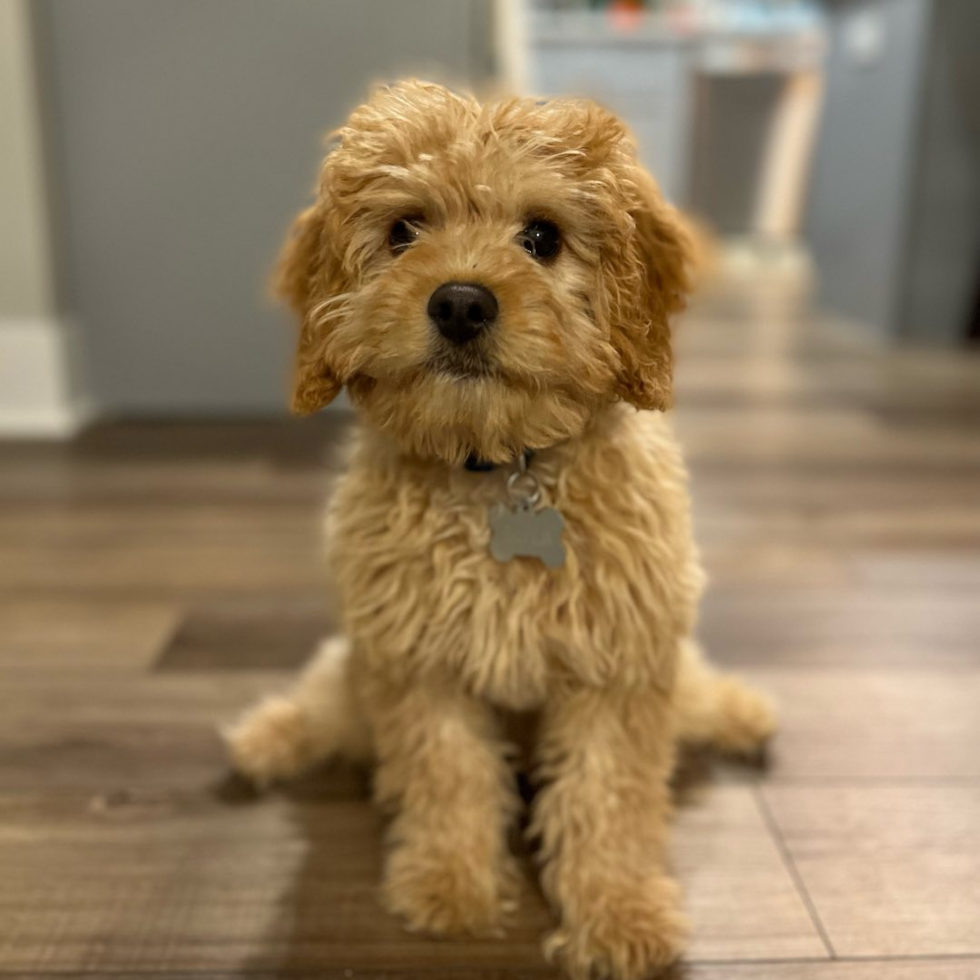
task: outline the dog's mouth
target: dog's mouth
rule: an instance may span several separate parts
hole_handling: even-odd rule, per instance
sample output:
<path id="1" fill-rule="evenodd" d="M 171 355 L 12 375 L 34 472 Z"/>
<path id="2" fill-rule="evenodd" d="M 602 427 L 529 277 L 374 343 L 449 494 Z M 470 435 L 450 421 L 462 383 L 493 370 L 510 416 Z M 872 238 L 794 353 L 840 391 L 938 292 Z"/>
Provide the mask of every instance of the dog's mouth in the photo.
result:
<path id="1" fill-rule="evenodd" d="M 428 371 L 460 381 L 488 379 L 502 379 L 502 374 L 499 368 L 485 352 L 475 347 L 466 346 L 458 348 L 441 349 L 427 359 L 425 366 Z"/>

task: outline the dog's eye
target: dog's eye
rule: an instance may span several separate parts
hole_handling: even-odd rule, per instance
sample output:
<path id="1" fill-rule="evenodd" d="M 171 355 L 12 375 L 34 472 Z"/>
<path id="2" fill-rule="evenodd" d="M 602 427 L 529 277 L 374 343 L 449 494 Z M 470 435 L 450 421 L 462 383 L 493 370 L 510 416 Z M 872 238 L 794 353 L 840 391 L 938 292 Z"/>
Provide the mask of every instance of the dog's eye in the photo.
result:
<path id="1" fill-rule="evenodd" d="M 388 244 L 391 251 L 396 254 L 403 251 L 415 242 L 419 233 L 418 227 L 422 220 L 419 216 L 409 216 L 395 221 L 389 233 Z"/>
<path id="2" fill-rule="evenodd" d="M 541 260 L 547 260 L 553 258 L 559 251 L 561 240 L 559 229 L 554 223 L 546 220 L 534 220 L 527 225 L 519 236 L 519 240 L 524 249 L 535 258 Z"/>

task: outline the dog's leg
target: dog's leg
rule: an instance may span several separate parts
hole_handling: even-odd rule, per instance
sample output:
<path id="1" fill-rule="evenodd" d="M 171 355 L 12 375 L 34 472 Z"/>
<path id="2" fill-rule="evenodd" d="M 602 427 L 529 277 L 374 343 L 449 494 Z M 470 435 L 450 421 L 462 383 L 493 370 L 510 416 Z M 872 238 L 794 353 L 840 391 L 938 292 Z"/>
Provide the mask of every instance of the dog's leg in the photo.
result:
<path id="1" fill-rule="evenodd" d="M 389 828 L 391 849 L 387 857 L 383 893 L 388 909 L 406 918 L 409 929 L 443 935 L 498 933 L 513 901 L 517 883 L 516 864 L 507 847 L 507 831 L 518 807 L 516 788 L 491 709 L 451 687 L 418 685 L 396 688 L 380 682 L 368 698 L 378 755 L 375 792 L 381 806 L 395 815 Z"/>
<path id="2" fill-rule="evenodd" d="M 776 730 L 775 710 L 771 701 L 736 678 L 719 672 L 706 662 L 696 644 L 690 639 L 682 643 L 674 694 L 675 715 L 678 739 L 694 747 L 708 746 L 727 753 L 749 756 L 759 753 Z"/>
<path id="3" fill-rule="evenodd" d="M 260 785 L 295 776 L 315 763 L 332 755 L 339 754 L 356 761 L 367 759 L 371 753 L 369 731 L 351 680 L 349 643 L 345 638 L 337 637 L 324 642 L 294 688 L 284 695 L 269 698 L 259 703 L 223 733 L 236 769 Z"/>
<path id="4" fill-rule="evenodd" d="M 612 692 L 592 689 L 556 695 L 545 708 L 539 745 L 540 775 L 545 784 L 536 801 L 531 832 L 541 840 L 542 884 L 561 919 L 558 927 L 545 942 L 545 955 L 558 959 L 573 978 L 584 980 L 595 975 L 625 980 L 639 980 L 675 961 L 683 950 L 687 925 L 679 909 L 679 889 L 663 866 L 670 802 L 667 782 L 673 763 L 673 738 L 669 695 L 655 690 Z"/>

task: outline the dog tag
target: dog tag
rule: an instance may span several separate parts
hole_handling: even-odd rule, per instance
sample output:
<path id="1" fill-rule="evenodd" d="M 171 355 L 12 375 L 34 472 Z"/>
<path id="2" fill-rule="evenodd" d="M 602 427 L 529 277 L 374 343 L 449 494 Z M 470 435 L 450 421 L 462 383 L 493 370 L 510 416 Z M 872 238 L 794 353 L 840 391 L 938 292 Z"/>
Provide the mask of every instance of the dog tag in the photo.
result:
<path id="1" fill-rule="evenodd" d="M 517 556 L 539 558 L 548 568 L 558 568 L 564 564 L 565 552 L 562 536 L 564 520 L 560 512 L 551 507 L 535 510 L 530 506 L 519 506 L 513 509 L 506 504 L 501 503 L 494 506 L 489 512 L 489 524 L 491 532 L 490 552 L 497 561 L 506 562 Z"/>

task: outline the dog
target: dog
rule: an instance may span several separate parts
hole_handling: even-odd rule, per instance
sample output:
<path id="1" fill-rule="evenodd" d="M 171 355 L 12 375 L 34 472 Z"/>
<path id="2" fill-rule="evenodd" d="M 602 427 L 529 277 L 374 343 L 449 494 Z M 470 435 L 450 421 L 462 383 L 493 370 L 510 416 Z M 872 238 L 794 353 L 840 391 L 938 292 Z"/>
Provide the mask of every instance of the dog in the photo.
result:
<path id="1" fill-rule="evenodd" d="M 614 115 L 590 101 L 513 98 L 487 104 L 427 82 L 409 81 L 383 88 L 351 115 L 322 166 L 315 203 L 298 216 L 281 258 L 276 285 L 300 320 L 292 400 L 295 412 L 316 413 L 346 388 L 361 420 L 327 518 L 328 554 L 342 609 L 343 636 L 327 641 L 293 691 L 261 703 L 226 732 L 233 763 L 259 784 L 289 777 L 332 754 L 373 761 L 375 799 L 391 817 L 383 886 L 385 904 L 413 929 L 441 935 L 498 933 L 512 908 L 520 874 L 507 834 L 522 812 L 506 720 L 517 715 L 534 721 L 529 753 L 536 790 L 527 826 L 557 923 L 543 947 L 573 977 L 641 978 L 673 962 L 683 950 L 687 926 L 664 858 L 677 745 L 700 745 L 753 754 L 774 732 L 770 702 L 704 662 L 691 636 L 703 578 L 691 531 L 685 467 L 663 412 L 671 404 L 671 316 L 681 310 L 692 287 L 692 245 L 683 223 L 638 161 L 632 136 Z"/>

